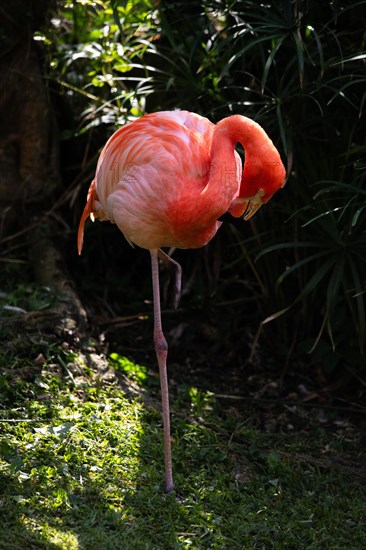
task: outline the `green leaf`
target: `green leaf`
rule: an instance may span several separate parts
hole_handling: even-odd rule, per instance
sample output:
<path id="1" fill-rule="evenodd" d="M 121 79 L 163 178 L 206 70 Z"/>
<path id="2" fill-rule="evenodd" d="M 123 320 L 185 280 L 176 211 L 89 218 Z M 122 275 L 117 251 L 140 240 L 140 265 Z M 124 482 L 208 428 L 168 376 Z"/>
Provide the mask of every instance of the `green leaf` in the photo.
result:
<path id="1" fill-rule="evenodd" d="M 283 281 L 288 275 L 297 270 L 316 259 L 319 259 L 323 257 L 328 255 L 328 251 L 326 250 L 311 255 L 306 257 L 292 265 L 292 266 L 286 269 L 279 277 L 277 281 L 277 285 L 281 285 Z"/>
<path id="2" fill-rule="evenodd" d="M 305 286 L 299 296 L 299 297 L 303 298 L 315 289 L 319 284 L 324 277 L 329 274 L 329 271 L 333 269 L 334 266 L 338 259 L 332 256 L 324 263 L 317 267 L 317 270 Z"/>
<path id="3" fill-rule="evenodd" d="M 300 87 L 302 90 L 304 83 L 304 47 L 302 39 L 299 31 L 298 30 L 293 33 L 293 38 L 295 42 L 297 54 L 298 67 L 299 75 Z"/>
<path id="4" fill-rule="evenodd" d="M 283 36 L 273 43 L 275 43 L 275 45 L 271 51 L 270 55 L 268 57 L 264 67 L 262 79 L 261 84 L 262 93 L 264 93 L 264 88 L 265 90 L 268 74 L 273 63 L 275 57 L 282 44 L 286 37 L 287 36 Z"/>
<path id="5" fill-rule="evenodd" d="M 366 318 L 365 301 L 365 294 L 366 290 L 365 286 L 365 282 L 362 283 L 357 264 L 350 256 L 348 259 L 348 266 L 351 271 L 353 279 L 354 289 L 353 299 L 357 300 L 356 301 L 358 314 L 359 344 L 362 355 L 365 351 Z"/>
<path id="6" fill-rule="evenodd" d="M 308 248 L 315 248 L 319 247 L 324 248 L 324 243 L 317 241 L 303 241 L 299 242 L 293 241 L 295 242 L 289 242 L 281 243 L 269 246 L 265 248 L 256 256 L 255 261 L 256 261 L 263 256 L 269 253 L 287 249 Z"/>
<path id="7" fill-rule="evenodd" d="M 130 71 L 133 69 L 133 65 L 129 63 L 120 61 L 113 65 L 114 70 L 119 71 L 117 72 L 125 73 Z"/>

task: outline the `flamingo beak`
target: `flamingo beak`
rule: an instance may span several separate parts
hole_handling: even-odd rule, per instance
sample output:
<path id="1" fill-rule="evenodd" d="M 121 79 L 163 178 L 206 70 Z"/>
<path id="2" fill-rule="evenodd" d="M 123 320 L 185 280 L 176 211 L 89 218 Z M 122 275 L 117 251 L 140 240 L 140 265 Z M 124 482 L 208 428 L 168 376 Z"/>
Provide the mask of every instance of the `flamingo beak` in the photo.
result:
<path id="1" fill-rule="evenodd" d="M 247 221 L 250 220 L 260 207 L 267 201 L 263 201 L 262 197 L 264 196 L 265 192 L 261 187 L 253 197 L 246 198 L 242 197 L 238 197 L 234 199 L 230 206 L 229 210 L 218 218 L 219 221 L 228 221 L 233 223 L 233 220 L 238 219 Z"/>
<path id="2" fill-rule="evenodd" d="M 255 195 L 253 197 L 249 198 L 243 215 L 243 219 L 246 221 L 250 220 L 259 209 L 264 203 L 262 198 L 265 193 L 263 189 L 259 189 Z"/>

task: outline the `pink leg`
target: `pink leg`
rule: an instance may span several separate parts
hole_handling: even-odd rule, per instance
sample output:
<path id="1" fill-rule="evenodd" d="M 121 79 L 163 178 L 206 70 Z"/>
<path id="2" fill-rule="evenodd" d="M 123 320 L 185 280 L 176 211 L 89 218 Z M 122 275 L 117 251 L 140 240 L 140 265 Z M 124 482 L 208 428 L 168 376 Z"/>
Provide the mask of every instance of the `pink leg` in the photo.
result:
<path id="1" fill-rule="evenodd" d="M 154 338 L 155 348 L 159 369 L 161 392 L 163 417 L 164 437 L 165 467 L 165 492 L 169 493 L 173 488 L 173 486 L 170 428 L 169 397 L 168 389 L 167 366 L 167 358 L 168 346 L 162 330 L 160 300 L 159 275 L 158 254 L 158 250 L 150 250 L 151 255 L 152 273 L 153 292 L 154 314 Z"/>
<path id="2" fill-rule="evenodd" d="M 165 264 L 170 270 L 174 270 L 174 274 L 175 278 L 174 283 L 174 289 L 173 304 L 175 310 L 178 306 L 180 301 L 181 292 L 182 269 L 179 263 L 174 260 L 168 255 L 159 249 L 158 254 L 159 257 Z"/>

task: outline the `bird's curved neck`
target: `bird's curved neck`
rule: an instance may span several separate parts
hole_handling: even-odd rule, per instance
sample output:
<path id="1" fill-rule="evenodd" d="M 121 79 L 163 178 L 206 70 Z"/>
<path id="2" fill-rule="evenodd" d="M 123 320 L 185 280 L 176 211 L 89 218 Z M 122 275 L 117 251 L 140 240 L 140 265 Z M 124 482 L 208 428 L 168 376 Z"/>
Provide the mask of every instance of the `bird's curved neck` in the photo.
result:
<path id="1" fill-rule="evenodd" d="M 260 125 L 248 118 L 240 115 L 233 115 L 222 120 L 216 124 L 211 145 L 211 161 L 213 165 L 211 172 L 213 179 L 219 175 L 220 181 L 216 179 L 215 184 L 223 186 L 232 181 L 232 174 L 238 174 L 238 157 L 235 153 L 235 146 L 238 142 L 243 146 L 245 153 L 245 161 L 238 188 L 237 198 L 245 198 L 254 193 L 254 185 L 258 185 L 258 175 L 267 176 L 272 162 L 278 163 L 279 156 L 272 143 Z M 237 215 L 241 215 L 238 211 Z"/>
<path id="2" fill-rule="evenodd" d="M 250 154 L 258 151 L 262 146 L 264 142 L 268 140 L 268 137 L 260 125 L 251 119 L 240 115 L 233 115 L 223 119 L 217 123 L 214 131 L 212 143 L 212 150 L 220 146 L 226 141 L 232 146 L 239 142 L 242 144 L 247 154 Z"/>

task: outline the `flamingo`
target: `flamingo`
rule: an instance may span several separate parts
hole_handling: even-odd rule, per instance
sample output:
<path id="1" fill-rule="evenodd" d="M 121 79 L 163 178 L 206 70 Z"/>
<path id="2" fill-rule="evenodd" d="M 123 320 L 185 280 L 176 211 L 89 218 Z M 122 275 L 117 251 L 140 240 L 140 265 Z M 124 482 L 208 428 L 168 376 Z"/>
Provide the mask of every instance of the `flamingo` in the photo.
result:
<path id="1" fill-rule="evenodd" d="M 173 481 L 167 365 L 168 345 L 162 329 L 159 281 L 159 258 L 172 264 L 176 270 L 175 291 L 175 305 L 179 302 L 181 283 L 181 266 L 162 251 L 162 247 L 197 248 L 204 246 L 213 238 L 221 224 L 220 218 L 228 213 L 231 217 L 249 220 L 262 204 L 266 203 L 285 182 L 285 171 L 279 153 L 266 133 L 255 121 L 240 115 L 233 115 L 223 119 L 216 124 L 197 114 L 182 110 L 174 110 L 147 114 L 117 130 L 108 140 L 99 157 L 95 177 L 90 186 L 78 231 L 78 251 L 81 255 L 86 218 L 106 220 L 116 224 L 130 244 L 149 250 L 151 257 L 154 321 L 154 342 L 160 377 L 164 438 L 165 476 L 165 492 L 169 493 L 174 487 Z M 243 146 L 245 153 L 244 169 L 235 148 L 237 142 Z"/>

